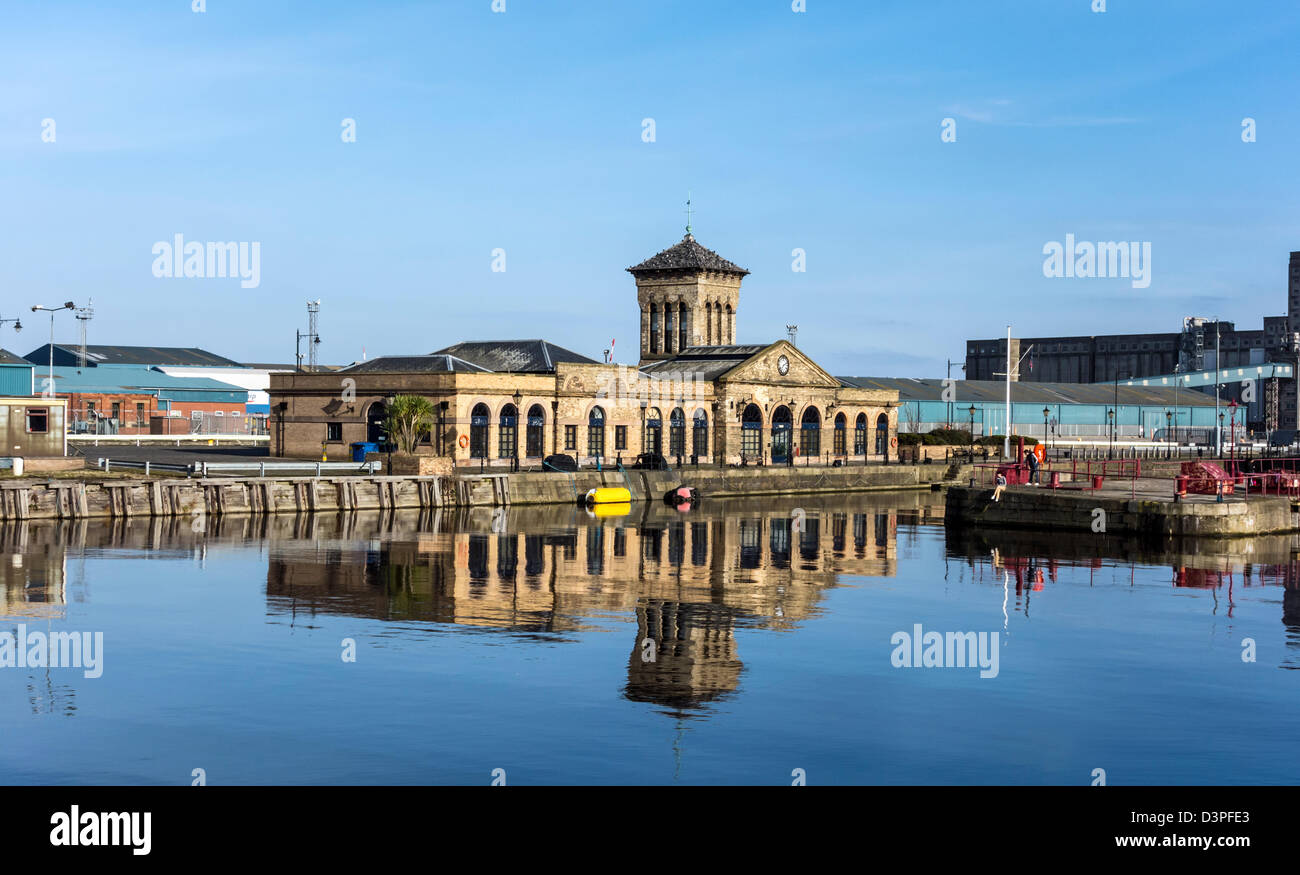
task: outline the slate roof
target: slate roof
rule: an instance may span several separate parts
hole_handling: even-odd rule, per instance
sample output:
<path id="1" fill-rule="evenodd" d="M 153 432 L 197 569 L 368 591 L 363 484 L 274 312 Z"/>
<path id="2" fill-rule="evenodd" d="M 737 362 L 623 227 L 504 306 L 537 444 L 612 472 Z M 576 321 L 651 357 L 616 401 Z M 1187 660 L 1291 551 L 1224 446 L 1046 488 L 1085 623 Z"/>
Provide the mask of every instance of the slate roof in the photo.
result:
<path id="1" fill-rule="evenodd" d="M 451 372 L 485 372 L 487 369 L 453 355 L 443 354 L 429 354 L 431 355 L 384 356 L 351 365 L 340 370 L 340 373 L 428 373 Z"/>
<path id="2" fill-rule="evenodd" d="M 1019 404 L 1090 404 L 1109 405 L 1114 403 L 1116 392 L 1114 383 L 1081 384 L 1077 383 L 1017 382 L 1011 384 L 1011 402 Z M 843 385 L 857 388 L 898 391 L 900 402 L 943 400 L 944 379 L 930 379 L 852 377 L 836 377 Z M 1127 405 L 1143 404 L 1157 406 L 1173 405 L 1176 391 L 1179 406 L 1214 406 L 1214 396 L 1186 389 L 1127 387 L 1121 384 L 1118 389 L 1119 403 Z M 1006 403 L 1006 385 L 1004 381 L 984 381 L 954 380 L 954 404 L 985 403 Z"/>
<path id="3" fill-rule="evenodd" d="M 768 345 L 750 345 L 703 346 L 687 348 L 671 359 L 655 362 L 640 368 L 641 372 L 649 376 L 683 375 L 690 374 L 701 380 L 714 380 L 765 349 Z"/>
<path id="4" fill-rule="evenodd" d="M 677 244 L 660 252 L 637 265 L 626 269 L 634 274 L 658 271 L 687 270 L 707 270 L 744 276 L 748 274 L 747 270 L 721 257 L 715 252 L 700 245 L 688 232 L 685 237 Z"/>
<path id="5" fill-rule="evenodd" d="M 0 348 L 0 364 L 33 366 L 32 362 L 5 349 Z"/>
<path id="6" fill-rule="evenodd" d="M 218 367 L 240 367 L 239 363 L 199 348 L 102 345 L 87 345 L 87 366 L 94 366 L 100 364 L 197 366 Z M 55 365 L 74 365 L 78 362 L 80 346 L 76 344 L 54 344 Z M 49 344 L 45 344 L 28 354 L 25 359 L 37 364 L 49 363 Z"/>
<path id="7" fill-rule="evenodd" d="M 463 342 L 435 351 L 432 355 L 446 355 L 453 356 L 487 371 L 517 373 L 553 373 L 557 363 L 600 364 L 592 359 L 544 340 L 516 340 Z"/>

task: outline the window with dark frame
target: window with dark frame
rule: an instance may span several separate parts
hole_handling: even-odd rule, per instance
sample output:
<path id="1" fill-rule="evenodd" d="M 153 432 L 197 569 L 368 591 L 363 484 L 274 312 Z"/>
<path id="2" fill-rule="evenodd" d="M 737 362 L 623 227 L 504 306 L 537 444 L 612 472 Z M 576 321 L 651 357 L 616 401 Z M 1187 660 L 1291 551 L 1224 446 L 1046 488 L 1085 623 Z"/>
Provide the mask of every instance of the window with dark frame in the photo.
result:
<path id="1" fill-rule="evenodd" d="M 615 450 L 627 450 L 627 437 L 628 431 L 625 425 L 615 426 Z"/>
<path id="2" fill-rule="evenodd" d="M 30 434 L 45 434 L 49 432 L 49 409 L 42 407 L 26 408 L 26 432 Z"/>
<path id="3" fill-rule="evenodd" d="M 342 441 L 342 423 L 336 423 L 332 422 L 327 424 L 327 431 L 326 440 L 332 442 L 338 442 Z"/>
<path id="4" fill-rule="evenodd" d="M 564 450 L 573 451 L 577 449 L 577 426 L 573 425 L 566 425 L 564 428 Z"/>

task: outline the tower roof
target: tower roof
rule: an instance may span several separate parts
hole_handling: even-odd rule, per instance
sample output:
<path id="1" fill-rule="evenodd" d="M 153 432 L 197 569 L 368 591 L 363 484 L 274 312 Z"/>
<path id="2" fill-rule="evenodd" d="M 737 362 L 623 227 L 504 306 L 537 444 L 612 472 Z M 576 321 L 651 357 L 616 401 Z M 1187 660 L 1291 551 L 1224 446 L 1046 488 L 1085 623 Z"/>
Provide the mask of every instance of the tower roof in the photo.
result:
<path id="1" fill-rule="evenodd" d="M 632 267 L 626 269 L 635 275 L 657 271 L 690 270 L 707 270 L 745 276 L 750 272 L 721 257 L 715 252 L 700 245 L 689 231 L 680 242 L 673 246 Z"/>

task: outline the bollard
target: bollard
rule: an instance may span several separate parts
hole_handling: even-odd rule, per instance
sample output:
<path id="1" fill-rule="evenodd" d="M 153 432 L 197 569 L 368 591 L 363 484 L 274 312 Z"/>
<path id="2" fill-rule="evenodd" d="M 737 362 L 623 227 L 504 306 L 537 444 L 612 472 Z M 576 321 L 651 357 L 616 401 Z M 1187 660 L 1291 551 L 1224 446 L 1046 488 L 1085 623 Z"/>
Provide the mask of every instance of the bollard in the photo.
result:
<path id="1" fill-rule="evenodd" d="M 144 472 L 146 477 L 150 476 L 150 468 L 151 462 L 146 459 L 144 467 Z"/>

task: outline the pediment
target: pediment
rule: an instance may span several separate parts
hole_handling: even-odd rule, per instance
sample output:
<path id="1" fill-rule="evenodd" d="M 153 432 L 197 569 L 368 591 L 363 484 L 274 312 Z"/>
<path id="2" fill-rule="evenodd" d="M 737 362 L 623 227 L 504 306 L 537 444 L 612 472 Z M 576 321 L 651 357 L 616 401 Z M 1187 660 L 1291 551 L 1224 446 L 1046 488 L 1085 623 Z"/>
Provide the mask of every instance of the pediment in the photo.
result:
<path id="1" fill-rule="evenodd" d="M 725 373 L 721 379 L 731 382 L 744 382 L 820 388 L 840 388 L 840 382 L 824 370 L 807 356 L 787 341 L 777 341 Z M 785 374 L 781 373 L 782 358 L 786 361 Z"/>

